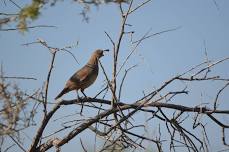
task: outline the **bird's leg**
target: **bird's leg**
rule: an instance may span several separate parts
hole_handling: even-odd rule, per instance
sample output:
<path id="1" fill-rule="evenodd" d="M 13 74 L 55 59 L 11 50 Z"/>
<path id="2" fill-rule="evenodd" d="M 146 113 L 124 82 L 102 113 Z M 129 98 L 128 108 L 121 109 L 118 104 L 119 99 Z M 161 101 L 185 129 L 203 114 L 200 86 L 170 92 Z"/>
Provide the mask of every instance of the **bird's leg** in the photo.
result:
<path id="1" fill-rule="evenodd" d="M 81 103 L 81 107 L 80 114 L 82 117 L 83 107 L 83 102 L 79 95 L 78 90 L 76 90 L 78 101 L 82 102 Z"/>
<path id="2" fill-rule="evenodd" d="M 85 94 L 83 89 L 81 89 L 81 91 L 85 98 L 87 98 L 86 94 Z"/>
<path id="3" fill-rule="evenodd" d="M 80 115 L 82 115 L 84 102 L 83 103 L 81 99 L 81 110 Z M 87 98 L 86 94 L 85 94 L 83 89 L 80 89 L 80 90 L 85 97 L 86 98 Z"/>

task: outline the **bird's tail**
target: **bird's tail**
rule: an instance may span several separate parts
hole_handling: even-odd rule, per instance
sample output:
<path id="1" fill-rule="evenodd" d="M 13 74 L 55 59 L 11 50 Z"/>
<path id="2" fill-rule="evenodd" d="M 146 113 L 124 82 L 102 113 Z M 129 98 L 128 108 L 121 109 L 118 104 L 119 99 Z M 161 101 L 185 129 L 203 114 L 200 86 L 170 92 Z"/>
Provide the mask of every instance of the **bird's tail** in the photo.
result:
<path id="1" fill-rule="evenodd" d="M 56 97 L 55 100 L 59 98 L 66 93 L 70 91 L 69 90 L 68 88 L 64 88 Z"/>

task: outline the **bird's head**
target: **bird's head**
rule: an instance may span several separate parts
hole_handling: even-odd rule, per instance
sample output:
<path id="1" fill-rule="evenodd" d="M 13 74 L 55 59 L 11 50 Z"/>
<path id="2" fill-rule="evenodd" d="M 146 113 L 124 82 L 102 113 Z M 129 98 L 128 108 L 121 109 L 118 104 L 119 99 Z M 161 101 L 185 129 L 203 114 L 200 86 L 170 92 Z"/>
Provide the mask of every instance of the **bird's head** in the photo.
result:
<path id="1" fill-rule="evenodd" d="M 97 49 L 93 54 L 96 58 L 100 58 L 105 55 L 103 54 L 105 50 L 106 51 L 110 51 L 108 49 L 104 50 L 100 49 Z"/>

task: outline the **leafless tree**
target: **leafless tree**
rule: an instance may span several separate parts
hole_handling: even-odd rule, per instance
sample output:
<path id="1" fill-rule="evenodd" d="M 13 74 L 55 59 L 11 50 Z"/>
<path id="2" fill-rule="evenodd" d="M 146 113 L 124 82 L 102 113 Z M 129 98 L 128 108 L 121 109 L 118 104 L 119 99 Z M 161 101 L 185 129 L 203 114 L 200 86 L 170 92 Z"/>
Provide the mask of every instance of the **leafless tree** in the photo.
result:
<path id="1" fill-rule="evenodd" d="M 220 116 L 229 116 L 229 109 L 219 109 L 220 102 L 219 98 L 225 91 L 229 85 L 229 78 L 214 73 L 214 69 L 220 64 L 227 64 L 229 57 L 213 61 L 209 60 L 206 52 L 206 60 L 167 80 L 160 86 L 152 90 L 147 93 L 143 93 L 142 97 L 134 101 L 123 101 L 121 97 L 126 80 L 131 77 L 129 74 L 137 65 L 127 67 L 128 62 L 134 54 L 139 46 L 148 38 L 168 32 L 177 30 L 180 27 L 161 31 L 156 33 L 146 32 L 143 36 L 138 39 L 134 40 L 134 31 L 127 31 L 127 27 L 129 26 L 128 19 L 132 14 L 148 4 L 151 0 L 142 1 L 136 6 L 132 5 L 134 0 L 130 0 L 124 10 L 123 3 L 118 3 L 120 12 L 121 21 L 119 35 L 115 41 L 109 33 L 105 32 L 109 43 L 111 44 L 113 56 L 112 65 L 112 74 L 111 78 L 100 60 L 99 63 L 106 83 L 103 88 L 99 91 L 95 97 L 82 98 L 80 101 L 78 99 L 66 100 L 61 100 L 54 104 L 52 101 L 48 101 L 49 85 L 50 78 L 52 77 L 52 70 L 55 63 L 57 53 L 64 51 L 74 56 L 69 50 L 72 47 L 57 48 L 49 46 L 45 40 L 39 39 L 35 42 L 24 44 L 27 46 L 39 44 L 45 47 L 50 53 L 52 57 L 48 69 L 47 78 L 44 87 L 36 91 L 30 95 L 20 90 L 18 86 L 6 81 L 11 79 L 35 79 L 26 77 L 15 77 L 5 76 L 3 71 L 1 74 L 0 93 L 1 104 L 3 108 L 0 111 L 0 117 L 1 121 L 0 126 L 1 144 L 4 144 L 4 139 L 6 136 L 12 140 L 14 144 L 3 150 L 7 151 L 13 146 L 18 146 L 22 151 L 35 152 L 43 152 L 55 147 L 56 151 L 61 151 L 61 147 L 73 139 L 78 137 L 78 135 L 88 129 L 92 131 L 96 136 L 104 140 L 104 145 L 95 151 L 121 151 L 127 149 L 134 151 L 146 149 L 146 142 L 151 142 L 154 146 L 156 151 L 165 151 L 166 148 L 172 151 L 178 151 L 181 149 L 189 151 L 210 151 L 209 147 L 210 143 L 207 126 L 212 124 L 204 124 L 207 118 L 221 129 L 222 144 L 228 150 L 228 146 L 226 131 L 229 127 Z M 185 106 L 173 103 L 178 97 L 185 95 L 186 99 L 190 99 L 191 89 L 189 88 L 195 84 L 201 85 L 202 82 L 222 84 L 220 88 L 215 88 L 215 97 L 214 101 L 208 101 L 208 107 L 203 104 L 192 106 Z M 85 114 L 82 116 L 78 113 L 73 114 L 77 119 L 65 121 L 59 128 L 48 135 L 43 133 L 49 124 L 52 123 L 53 117 L 61 108 L 71 105 L 76 105 L 81 106 L 83 101 L 84 106 L 97 114 L 92 117 Z M 39 111 L 42 116 L 40 122 L 37 126 L 37 130 L 28 149 L 24 148 L 20 140 L 20 132 L 28 127 L 35 124 L 33 118 L 37 111 L 37 106 L 42 107 L 42 111 Z M 124 39 L 131 37 L 129 54 L 122 61 L 119 57 L 122 52 L 122 44 Z M 147 136 L 146 124 L 154 123 L 159 121 L 154 138 Z M 140 123 L 135 123 L 136 117 L 142 114 L 148 114 L 150 117 Z M 178 81 L 185 84 L 182 89 L 172 90 L 168 91 L 170 86 L 177 85 Z M 80 140 L 83 151 L 88 151 L 84 141 Z M 33 101 L 32 109 L 28 108 L 29 101 Z M 60 132 L 64 132 L 64 136 L 60 137 L 55 136 Z M 23 112 L 27 107 L 29 112 Z M 72 116 L 68 114 L 64 118 Z M 89 3 L 91 1 L 83 1 Z M 9 90 L 10 87 L 14 88 Z"/>

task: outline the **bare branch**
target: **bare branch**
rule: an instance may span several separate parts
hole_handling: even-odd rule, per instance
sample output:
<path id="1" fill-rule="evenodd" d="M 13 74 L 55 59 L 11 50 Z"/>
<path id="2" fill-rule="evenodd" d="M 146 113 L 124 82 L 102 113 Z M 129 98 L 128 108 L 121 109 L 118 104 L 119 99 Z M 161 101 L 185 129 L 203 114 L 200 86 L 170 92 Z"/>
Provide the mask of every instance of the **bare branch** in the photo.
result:
<path id="1" fill-rule="evenodd" d="M 129 13 L 132 7 L 133 1 L 134 0 L 131 0 L 127 10 L 126 14 L 123 14 L 122 8 L 120 3 L 120 10 L 122 14 L 121 13 L 122 19 L 122 21 L 120 30 L 118 40 L 116 46 L 113 51 L 113 75 L 112 73 L 113 77 L 112 82 L 113 82 L 113 86 L 112 86 L 115 94 L 116 92 L 117 85 L 116 81 L 117 67 L 118 59 L 120 48 L 120 47 L 124 33 L 125 33 L 125 27 L 128 16 Z M 114 98 L 112 101 L 114 102 Z M 113 103 L 112 105 L 114 105 Z"/>
<path id="2" fill-rule="evenodd" d="M 227 60 L 229 60 L 229 57 L 225 57 L 227 58 L 224 58 L 211 64 L 204 68 L 203 68 L 197 72 L 193 75 L 191 76 L 194 77 L 198 75 L 204 71 L 207 70 L 212 67 Z"/>
<path id="3" fill-rule="evenodd" d="M 16 3 L 12 0 L 9 0 L 12 4 L 21 10 L 23 8 L 21 7 Z"/>
<path id="4" fill-rule="evenodd" d="M 122 69 L 125 65 L 131 56 L 136 50 L 137 48 L 144 39 L 149 33 L 151 30 L 151 29 L 147 31 L 144 35 L 138 42 L 135 46 L 131 51 L 124 61 L 121 65 L 117 73 L 116 78 L 117 76 Z"/>
<path id="5" fill-rule="evenodd" d="M 115 49 L 115 43 L 110 36 L 106 31 L 104 31 L 106 35 L 109 39 L 112 44 L 114 49 Z"/>
<path id="6" fill-rule="evenodd" d="M 8 135 L 13 141 L 22 151 L 26 152 L 25 148 L 23 148 L 23 146 L 10 135 Z"/>
<path id="7" fill-rule="evenodd" d="M 222 127 L 222 140 L 224 145 L 229 146 L 229 144 L 226 142 L 225 129 L 226 128 Z"/>
<path id="8" fill-rule="evenodd" d="M 146 101 L 134 103 L 135 104 L 125 104 L 121 102 L 119 102 L 120 107 L 121 111 L 134 108 L 134 111 L 133 111 L 125 117 L 124 117 L 118 122 L 120 123 L 127 119 L 139 109 L 142 107 L 149 107 L 147 106 L 162 108 L 167 108 L 174 109 L 186 112 L 194 112 L 206 114 L 212 114 L 212 109 L 203 108 L 195 107 L 186 107 L 181 105 L 171 104 L 167 103 L 153 102 L 146 104 L 148 102 L 146 99 Z M 85 123 L 80 124 L 77 128 L 72 131 L 66 136 L 58 143 L 58 146 L 62 146 L 81 132 L 88 128 L 88 127 L 102 119 L 107 116 L 119 111 L 119 109 L 118 108 L 114 108 L 103 112 L 99 114 L 93 118 L 88 119 Z M 34 139 L 39 139 L 39 137 L 43 131 L 50 119 L 53 115 L 60 107 L 62 105 L 66 105 L 78 103 L 82 102 L 82 101 L 74 100 L 70 100 L 68 101 L 62 101 L 55 105 L 55 107 L 47 114 L 46 118 L 42 121 L 42 125 L 38 131 L 37 134 L 37 138 Z M 52 146 L 51 142 L 42 144 L 37 150 L 36 146 L 38 142 L 34 142 L 34 147 L 33 151 L 44 151 L 52 147 Z M 94 102 L 106 104 L 111 104 L 111 101 L 104 100 L 98 99 L 88 98 L 86 99 L 81 99 L 84 102 Z M 229 110 L 215 110 L 214 113 L 223 114 L 229 114 Z M 32 152 L 32 148 L 29 150 Z"/>
<path id="9" fill-rule="evenodd" d="M 81 137 L 80 139 L 81 147 L 83 148 L 84 152 L 88 152 L 87 151 L 84 145 L 83 144 L 82 139 L 81 141 Z"/>
<path id="10" fill-rule="evenodd" d="M 60 49 L 60 51 L 64 51 L 68 53 L 73 57 L 77 64 L 79 64 L 79 63 L 74 54 L 70 51 L 64 48 Z"/>
<path id="11" fill-rule="evenodd" d="M 44 25 L 38 25 L 34 26 L 30 26 L 23 28 L 17 27 L 19 28 L 12 28 L 4 29 L 0 29 L 0 31 L 9 31 L 22 30 L 30 29 L 39 28 L 56 28 L 56 26 Z"/>
<path id="12" fill-rule="evenodd" d="M 128 12 L 130 13 L 127 14 L 130 14 L 134 12 L 145 5 L 151 1 L 153 0 L 146 0 L 146 1 L 139 5 L 135 8 Z"/>
<path id="13" fill-rule="evenodd" d="M 214 109 L 218 108 L 217 107 L 217 104 L 219 96 L 222 92 L 229 84 L 229 82 L 225 84 L 218 92 L 215 99 L 214 104 Z"/>
<path id="14" fill-rule="evenodd" d="M 103 66 L 100 61 L 101 60 L 98 61 L 102 69 L 103 73 L 104 74 L 108 85 L 110 90 L 111 90 L 112 95 L 114 99 L 116 102 L 117 104 L 118 101 L 112 86 L 109 79 L 108 78 L 108 77 Z M 112 106 L 113 108 L 113 105 Z"/>
<path id="15" fill-rule="evenodd" d="M 181 26 L 174 28 L 166 30 L 165 30 L 155 33 L 148 35 L 148 34 L 144 36 L 144 37 L 139 40 L 137 40 L 131 43 L 134 43 L 132 44 L 138 43 L 139 43 L 139 42 L 152 37 L 157 35 L 161 35 L 161 34 L 173 31 L 175 31 L 181 28 Z"/>
<path id="16" fill-rule="evenodd" d="M 124 75 L 121 82 L 119 90 L 119 94 L 118 101 L 120 101 L 121 97 L 122 90 L 123 84 L 128 72 L 132 69 L 136 67 L 138 65 L 135 65 L 131 67 L 126 70 L 125 71 Z"/>
<path id="17" fill-rule="evenodd" d="M 211 113 L 206 114 L 208 115 L 208 117 L 212 119 L 215 123 L 224 128 L 229 128 L 229 125 L 226 125 L 222 123 L 214 117 L 213 117 Z"/>
<path id="18" fill-rule="evenodd" d="M 31 77 L 27 77 L 13 76 L 0 76 L 0 78 L 7 79 L 21 79 L 34 80 L 38 80 L 35 78 Z"/>
<path id="19" fill-rule="evenodd" d="M 47 77 L 45 84 L 45 92 L 44 107 L 44 112 L 46 116 L 47 113 L 47 109 L 48 95 L 49 83 L 52 71 L 54 62 L 55 60 L 56 53 L 56 49 L 54 49 L 48 46 L 46 42 L 40 39 L 39 38 L 39 42 L 44 46 L 48 48 L 52 54 L 52 56 L 51 63 L 50 63 L 48 72 Z"/>

